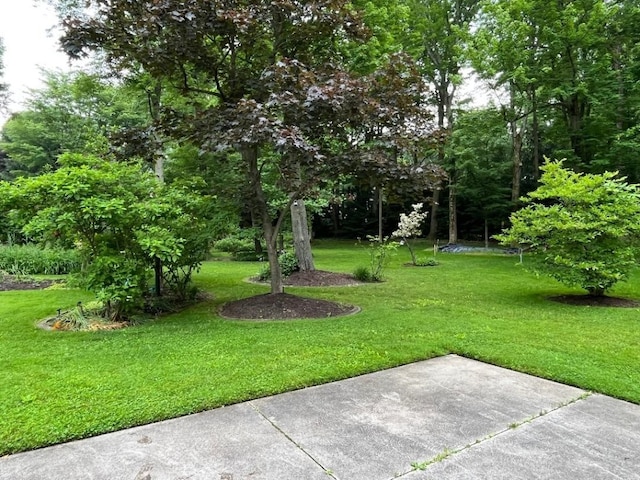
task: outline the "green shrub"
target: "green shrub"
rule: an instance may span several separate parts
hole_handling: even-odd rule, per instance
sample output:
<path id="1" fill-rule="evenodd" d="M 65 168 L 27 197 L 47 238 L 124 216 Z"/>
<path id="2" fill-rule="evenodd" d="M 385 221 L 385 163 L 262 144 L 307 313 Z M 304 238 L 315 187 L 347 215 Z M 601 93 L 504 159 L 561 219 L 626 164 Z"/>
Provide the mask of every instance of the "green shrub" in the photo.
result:
<path id="1" fill-rule="evenodd" d="M 246 262 L 263 261 L 266 255 L 265 253 L 257 253 L 254 251 L 240 251 L 232 258 L 237 261 Z"/>
<path id="2" fill-rule="evenodd" d="M 214 247 L 217 250 L 224 252 L 230 253 L 234 258 L 241 252 L 252 252 L 255 248 L 253 240 L 246 238 L 242 238 L 235 236 L 230 236 L 215 242 Z"/>
<path id="3" fill-rule="evenodd" d="M 364 244 L 359 237 L 358 244 L 367 250 L 369 255 L 369 269 L 370 281 L 380 282 L 383 281 L 383 277 L 382 273 L 390 258 L 395 252 L 400 245 L 398 242 L 392 241 L 387 236 L 381 239 L 376 236 L 367 236 L 368 244 Z"/>
<path id="4" fill-rule="evenodd" d="M 629 185 L 615 172 L 606 172 L 600 175 L 577 173 L 564 168 L 561 161 L 550 161 L 541 168 L 540 187 L 524 198 L 525 207 L 511 215 L 511 227 L 495 237 L 504 245 L 517 244 L 530 250 L 531 268 L 535 271 L 549 275 L 567 286 L 578 286 L 586 290 L 590 295 L 601 296 L 618 282 L 627 279 L 640 257 L 640 188 L 636 185 Z"/>
<path id="5" fill-rule="evenodd" d="M 278 260 L 281 268 L 282 276 L 286 277 L 299 270 L 298 260 L 295 254 L 291 252 L 284 252 L 279 255 Z"/>
<path id="6" fill-rule="evenodd" d="M 419 258 L 419 256 L 416 260 L 415 265 L 418 266 L 436 266 L 440 263 L 434 258 Z"/>
<path id="7" fill-rule="evenodd" d="M 159 183 L 153 174 L 138 164 L 126 164 L 78 154 L 63 154 L 58 160 L 60 166 L 57 170 L 34 177 L 23 177 L 12 183 L 0 182 L 0 209 L 24 235 L 42 242 L 76 246 L 82 257 L 84 268 L 84 287 L 93 292 L 105 306 L 105 316 L 112 320 L 126 317 L 143 306 L 143 297 L 149 293 L 147 277 L 153 272 L 164 279 L 164 288 L 183 298 L 189 297 L 191 277 L 209 252 L 211 234 L 208 220 L 213 214 L 210 199 L 202 195 L 196 195 L 187 188 Z"/>
<path id="8" fill-rule="evenodd" d="M 14 275 L 34 275 L 38 274 L 47 275 L 59 275 L 71 273 L 80 270 L 81 264 L 81 258 L 78 252 L 74 250 L 68 250 L 60 248 L 42 248 L 31 244 L 24 245 L 0 246 L 0 269 Z"/>
<path id="9" fill-rule="evenodd" d="M 281 272 L 283 277 L 288 277 L 293 273 L 299 270 L 298 260 L 295 254 L 290 252 L 284 252 L 279 255 L 278 260 L 281 268 Z M 268 264 L 262 269 L 261 269 L 256 278 L 260 281 L 268 281 L 271 277 L 271 272 Z"/>
<path id="10" fill-rule="evenodd" d="M 353 275 L 356 280 L 363 282 L 371 282 L 372 278 L 371 273 L 369 268 L 365 266 L 359 266 L 353 271 Z"/>

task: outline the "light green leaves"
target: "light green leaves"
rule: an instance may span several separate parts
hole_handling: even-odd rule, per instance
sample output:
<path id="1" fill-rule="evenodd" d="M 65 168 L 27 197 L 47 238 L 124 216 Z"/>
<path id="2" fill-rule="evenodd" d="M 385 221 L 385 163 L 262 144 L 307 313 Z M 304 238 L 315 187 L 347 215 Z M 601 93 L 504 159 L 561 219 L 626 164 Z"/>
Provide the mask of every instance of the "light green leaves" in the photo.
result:
<path id="1" fill-rule="evenodd" d="M 592 294 L 601 295 L 619 281 L 625 279 L 640 253 L 638 238 L 640 234 L 640 194 L 637 186 L 628 184 L 614 172 L 606 172 L 601 175 L 576 173 L 564 168 L 561 161 L 548 162 L 543 168 L 540 187 L 522 200 L 530 204 L 511 216 L 512 226 L 496 237 L 504 244 L 520 244 L 530 249 L 534 257 L 534 268 L 569 286 L 580 286 Z"/>

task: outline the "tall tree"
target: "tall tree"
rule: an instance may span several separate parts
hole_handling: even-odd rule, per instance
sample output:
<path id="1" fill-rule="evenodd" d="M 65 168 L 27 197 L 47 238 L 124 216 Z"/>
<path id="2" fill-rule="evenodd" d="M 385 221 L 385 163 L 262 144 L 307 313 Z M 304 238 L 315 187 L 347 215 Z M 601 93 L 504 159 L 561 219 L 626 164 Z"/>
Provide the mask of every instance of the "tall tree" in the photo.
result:
<path id="1" fill-rule="evenodd" d="M 421 32 L 421 50 L 420 59 L 424 75 L 433 88 L 433 97 L 437 112 L 437 123 L 440 129 L 450 132 L 453 124 L 453 109 L 457 88 L 462 81 L 461 70 L 467 62 L 466 46 L 471 38 L 471 25 L 480 7 L 476 0 L 412 0 L 410 3 L 416 31 Z M 449 178 L 449 243 L 457 243 L 456 176 L 455 158 L 445 159 L 445 152 L 444 148 L 439 151 L 439 160 L 442 165 L 447 164 L 447 171 Z M 435 189 L 431 212 L 429 237 L 434 239 L 437 231 L 437 214 L 439 203 L 440 189 Z"/>
<path id="2" fill-rule="evenodd" d="M 69 73 L 45 72 L 45 88 L 31 91 L 26 103 L 26 111 L 15 114 L 4 126 L 0 145 L 10 158 L 10 175 L 33 175 L 55 167 L 58 156 L 63 152 L 94 153 L 108 148 L 110 136 L 122 129 L 132 128 L 145 122 L 142 97 L 122 86 L 108 82 L 94 75 L 81 72 Z"/>
<path id="3" fill-rule="evenodd" d="M 8 99 L 8 95 L 9 89 L 7 84 L 2 82 L 4 71 L 3 56 L 4 58 L 4 42 L 0 36 L 0 111 L 4 110 L 6 107 Z"/>
<path id="4" fill-rule="evenodd" d="M 495 107 L 461 112 L 456 119 L 448 146 L 449 154 L 457 158 L 457 172 L 458 192 L 461 210 L 472 222 L 474 235 L 483 231 L 486 246 L 488 246 L 490 234 L 499 232 L 512 210 L 511 192 L 509 186 L 511 175 L 511 153 L 510 136 L 504 124 L 502 112 Z M 471 233 L 468 228 L 467 234 Z"/>
<path id="5" fill-rule="evenodd" d="M 362 100 L 367 83 L 354 81 L 335 64 L 340 42 L 360 32 L 360 22 L 354 18 L 347 2 L 342 0 L 320 0 L 305 2 L 286 0 L 225 3 L 169 0 L 164 2 L 115 0 L 107 4 L 96 0 L 87 2 L 93 7 L 90 17 L 70 16 L 65 22 L 63 43 L 70 56 L 80 56 L 88 49 L 103 49 L 107 60 L 116 70 L 141 66 L 153 78 L 165 80 L 191 98 L 194 114 L 186 123 L 184 115 L 176 115 L 180 128 L 172 129 L 189 135 L 210 150 L 233 148 L 241 155 L 252 191 L 251 204 L 264 229 L 271 272 L 271 293 L 281 293 L 283 289 L 277 257 L 277 235 L 288 208 L 282 210 L 275 220 L 271 217 L 263 184 L 263 174 L 269 164 L 274 162 L 288 193 L 288 206 L 303 196 L 314 181 L 337 167 L 329 160 L 338 158 L 321 138 L 304 134 L 311 130 L 291 110 L 298 111 L 297 105 L 306 105 L 307 117 L 303 119 L 307 125 L 318 125 L 317 119 L 331 114 L 337 119 L 332 128 L 337 128 L 346 111 L 354 118 L 373 104 Z M 297 95 L 286 88 L 292 84 L 303 86 Z M 387 109 L 385 114 L 399 121 L 403 118 Z M 380 103 L 377 110 L 386 110 Z"/>
<path id="6" fill-rule="evenodd" d="M 514 177 L 512 182 L 513 196 L 519 197 L 519 183 L 523 177 L 522 160 L 524 156 L 518 148 L 524 138 L 530 139 L 532 165 L 530 169 L 536 178 L 544 143 L 553 147 L 555 156 L 567 157 L 569 164 L 584 170 L 601 171 L 606 168 L 618 168 L 613 157 L 620 157 L 619 152 L 612 154 L 620 134 L 637 122 L 631 112 L 638 103 L 634 67 L 637 63 L 636 47 L 638 40 L 637 28 L 638 8 L 634 1 L 574 0 L 548 3 L 541 0 L 488 0 L 483 2 L 476 38 L 477 53 L 474 57 L 474 65 L 483 77 L 493 79 L 496 85 L 508 89 L 513 101 L 505 108 L 506 120 L 510 123 L 513 140 Z"/>

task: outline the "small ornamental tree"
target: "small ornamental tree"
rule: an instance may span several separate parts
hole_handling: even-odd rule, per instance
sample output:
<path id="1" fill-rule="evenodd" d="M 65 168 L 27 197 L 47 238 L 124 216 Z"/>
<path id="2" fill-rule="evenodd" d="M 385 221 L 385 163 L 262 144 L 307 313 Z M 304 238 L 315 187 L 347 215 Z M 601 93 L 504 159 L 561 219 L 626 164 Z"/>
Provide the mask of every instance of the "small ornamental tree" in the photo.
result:
<path id="1" fill-rule="evenodd" d="M 414 248 L 412 244 L 411 239 L 420 235 L 422 230 L 422 225 L 427 216 L 427 212 L 422 212 L 423 203 L 412 204 L 413 211 L 407 215 L 408 214 L 400 213 L 400 221 L 398 225 L 398 229 L 392 233 L 392 237 L 398 238 L 402 239 L 403 243 L 408 247 L 412 260 L 412 265 L 417 265 L 417 261 Z"/>
<path id="2" fill-rule="evenodd" d="M 511 216 L 512 226 L 496 237 L 503 244 L 518 244 L 528 247 L 532 253 L 534 269 L 551 276 L 565 285 L 583 287 L 590 295 L 601 296 L 616 283 L 627 278 L 629 272 L 636 264 L 636 260 L 640 251 L 638 237 L 640 233 L 640 193 L 637 186 L 627 184 L 624 178 L 617 178 L 617 172 L 606 172 L 600 175 L 576 173 L 564 168 L 561 161 L 552 161 L 543 166 L 540 187 L 523 199 L 528 205 Z"/>
<path id="3" fill-rule="evenodd" d="M 187 296 L 192 273 L 207 255 L 210 237 L 207 217 L 212 199 L 190 193 L 184 189 L 159 183 L 151 171 L 146 171 L 138 164 L 117 163 L 79 154 L 64 154 L 59 158 L 60 169 L 35 177 L 23 177 L 12 183 L 0 182 L 0 215 L 6 215 L 13 224 L 19 227 L 27 238 L 46 244 L 56 244 L 76 248 L 82 256 L 84 265 L 82 278 L 87 289 L 95 293 L 104 306 L 104 316 L 112 320 L 120 320 L 139 308 L 150 289 L 149 278 L 158 257 L 162 262 L 165 287 L 181 298 Z"/>

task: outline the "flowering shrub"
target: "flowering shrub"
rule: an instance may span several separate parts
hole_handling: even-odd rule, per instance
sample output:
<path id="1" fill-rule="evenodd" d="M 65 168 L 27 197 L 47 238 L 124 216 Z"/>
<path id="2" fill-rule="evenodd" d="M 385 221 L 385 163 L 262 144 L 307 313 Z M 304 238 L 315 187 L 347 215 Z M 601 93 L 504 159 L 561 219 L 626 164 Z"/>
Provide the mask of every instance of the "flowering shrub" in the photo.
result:
<path id="1" fill-rule="evenodd" d="M 414 249 L 410 239 L 420 236 L 421 232 L 421 226 L 426 218 L 428 213 L 423 211 L 422 213 L 423 203 L 417 203 L 412 205 L 413 211 L 407 215 L 403 213 L 400 216 L 400 221 L 398 225 L 398 229 L 392 233 L 392 237 L 401 238 L 403 243 L 408 247 L 411 255 L 413 265 L 417 265 L 417 261 Z"/>

